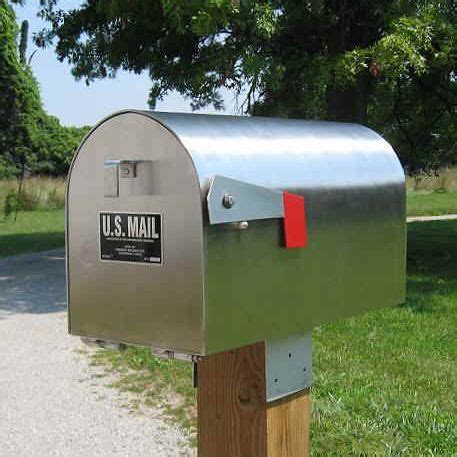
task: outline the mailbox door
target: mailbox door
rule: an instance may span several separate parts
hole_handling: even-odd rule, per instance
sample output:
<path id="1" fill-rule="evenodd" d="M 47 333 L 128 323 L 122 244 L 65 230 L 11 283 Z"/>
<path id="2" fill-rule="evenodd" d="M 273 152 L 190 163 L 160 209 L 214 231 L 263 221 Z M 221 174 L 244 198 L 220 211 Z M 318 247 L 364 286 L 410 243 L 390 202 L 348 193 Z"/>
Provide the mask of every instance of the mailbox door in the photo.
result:
<path id="1" fill-rule="evenodd" d="M 202 209 L 200 188 L 192 161 L 182 145 L 170 131 L 157 121 L 140 113 L 125 112 L 109 118 L 96 127 L 88 136 L 82 145 L 72 166 L 67 195 L 67 234 L 69 325 L 71 333 L 83 336 L 195 353 L 202 352 L 203 293 L 202 266 Z"/>

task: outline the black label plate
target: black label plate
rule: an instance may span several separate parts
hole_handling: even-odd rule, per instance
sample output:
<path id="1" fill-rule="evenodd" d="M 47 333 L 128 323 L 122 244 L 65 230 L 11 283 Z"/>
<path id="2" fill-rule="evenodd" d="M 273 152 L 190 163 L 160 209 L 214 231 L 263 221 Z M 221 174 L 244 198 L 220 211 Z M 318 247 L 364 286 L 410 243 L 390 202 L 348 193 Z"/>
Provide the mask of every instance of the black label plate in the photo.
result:
<path id="1" fill-rule="evenodd" d="M 103 212 L 99 214 L 99 223 L 100 255 L 101 260 L 114 261 L 121 261 L 151 264 L 162 264 L 162 242 L 161 238 L 162 230 L 162 217 L 160 214 L 130 213 L 121 213 Z"/>

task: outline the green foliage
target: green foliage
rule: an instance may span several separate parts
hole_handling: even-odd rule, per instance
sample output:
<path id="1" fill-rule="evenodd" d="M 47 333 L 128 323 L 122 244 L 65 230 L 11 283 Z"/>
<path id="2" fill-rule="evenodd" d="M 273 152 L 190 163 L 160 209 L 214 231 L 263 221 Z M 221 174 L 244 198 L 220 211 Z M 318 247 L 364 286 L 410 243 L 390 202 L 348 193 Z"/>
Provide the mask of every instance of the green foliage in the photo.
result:
<path id="1" fill-rule="evenodd" d="M 30 172 L 37 172 L 57 175 L 66 173 L 74 151 L 85 132 L 88 128 L 63 127 L 56 118 L 48 115 L 43 109 L 37 82 L 34 78 L 30 68 L 26 63 L 26 49 L 28 26 L 26 21 L 22 23 L 20 46 L 19 51 L 17 46 L 18 32 L 14 12 L 5 0 L 0 0 L 0 157 L 0 177 L 16 176 Z"/>
<path id="2" fill-rule="evenodd" d="M 326 0 L 297 1 L 293 0 L 246 0 L 239 2 L 229 0 L 191 1 L 182 0 L 88 1 L 71 10 L 60 9 L 58 0 L 42 0 L 41 14 L 51 26 L 40 34 L 38 42 L 44 46 L 55 38 L 57 56 L 72 63 L 75 78 L 85 78 L 87 82 L 114 75 L 119 68 L 137 73 L 147 71 L 151 77 L 150 103 L 152 107 L 173 89 L 191 99 L 194 109 L 210 104 L 222 109 L 220 90 L 224 86 L 240 96 L 240 110 L 258 115 L 329 119 L 361 122 L 379 129 L 399 150 L 403 163 L 413 172 L 456 161 L 457 128 L 456 124 L 457 88 L 456 72 L 457 10 L 454 0 L 387 0 L 383 2 L 372 0 L 341 2 Z"/>
<path id="3" fill-rule="evenodd" d="M 5 197 L 4 206 L 4 213 L 5 219 L 7 219 L 13 214 L 17 212 L 19 208 L 18 199 L 17 193 L 15 191 L 11 190 L 10 190 Z"/>
<path id="4" fill-rule="evenodd" d="M 401 153 L 403 161 L 413 173 L 421 169 L 436 168 L 443 164 L 455 163 L 457 155 L 456 145 L 457 141 L 457 83 L 455 74 L 457 51 L 457 11 L 451 2 L 417 2 L 414 14 L 399 17 L 392 20 L 382 37 L 371 46 L 363 49 L 357 49 L 346 54 L 339 62 L 341 79 L 354 80 L 362 73 L 376 65 L 378 71 L 372 91 L 372 101 L 368 106 L 369 119 L 374 127 L 384 133 L 397 147 Z"/>
<path id="5" fill-rule="evenodd" d="M 35 166 L 33 170 L 35 173 L 46 174 L 57 176 L 62 176 L 66 174 L 70 166 L 74 151 L 76 150 L 83 137 L 88 131 L 90 127 L 63 127 L 57 118 L 44 113 L 42 118 L 41 127 L 34 138 L 35 143 L 37 147 L 42 153 L 39 161 Z"/>
<path id="6" fill-rule="evenodd" d="M 33 144 L 33 138 L 37 129 L 36 119 L 41 107 L 38 90 L 29 69 L 22 66 L 18 58 L 16 39 L 17 35 L 17 28 L 13 12 L 4 0 L 0 0 L 0 92 L 2 96 L 0 100 L 0 147 L 1 163 L 3 167 L 2 174 L 9 174 L 20 173 L 28 163 L 32 166 L 36 163 L 38 152 Z"/>

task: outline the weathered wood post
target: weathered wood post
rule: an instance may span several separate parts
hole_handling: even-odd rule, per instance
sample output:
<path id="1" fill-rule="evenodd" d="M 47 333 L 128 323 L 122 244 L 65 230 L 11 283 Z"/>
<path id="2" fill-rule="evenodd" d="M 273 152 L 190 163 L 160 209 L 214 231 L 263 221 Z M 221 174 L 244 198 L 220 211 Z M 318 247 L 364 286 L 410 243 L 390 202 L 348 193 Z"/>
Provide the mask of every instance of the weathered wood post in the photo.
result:
<path id="1" fill-rule="evenodd" d="M 290 381 L 292 392 L 277 399 L 268 399 L 272 394 L 269 388 L 268 357 L 269 352 L 264 342 L 205 357 L 197 366 L 198 412 L 198 457 L 305 457 L 309 455 L 310 402 L 308 387 L 295 392 L 294 380 Z M 310 356 L 303 359 L 309 370 Z M 287 373 L 283 373 L 283 389 L 287 380 Z M 308 377 L 303 375 L 303 387 Z M 290 360 L 289 353 L 284 356 Z M 297 351 L 291 355 L 297 357 Z M 274 377 L 273 383 L 279 379 Z"/>

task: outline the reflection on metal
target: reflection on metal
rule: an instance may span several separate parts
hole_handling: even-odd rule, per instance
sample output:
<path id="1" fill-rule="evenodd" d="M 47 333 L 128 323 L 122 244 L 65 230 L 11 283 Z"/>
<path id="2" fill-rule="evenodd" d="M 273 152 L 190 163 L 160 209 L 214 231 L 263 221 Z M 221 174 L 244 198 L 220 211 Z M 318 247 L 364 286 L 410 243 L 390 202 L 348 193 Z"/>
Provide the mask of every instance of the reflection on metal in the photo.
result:
<path id="1" fill-rule="evenodd" d="M 267 402 L 273 401 L 300 391 L 311 386 L 312 382 L 312 355 L 311 332 L 304 334 L 296 334 L 280 340 L 268 340 L 266 343 L 266 366 L 267 388 Z"/>
<path id="2" fill-rule="evenodd" d="M 119 161 L 105 161 L 104 168 L 104 197 L 119 197 Z"/>
<path id="3" fill-rule="evenodd" d="M 67 256 L 70 329 L 72 333 L 104 340 L 170 349 L 179 353 L 205 355 L 260 341 L 281 339 L 323 323 L 403 302 L 405 297 L 405 186 L 403 169 L 390 145 L 370 129 L 357 125 L 282 119 L 127 111 L 111 115 L 89 133 L 76 154 L 69 174 L 67 198 Z M 100 212 L 161 214 L 163 226 L 163 265 L 150 266 L 123 262 L 99 262 L 98 218 Z M 279 208 L 280 194 L 285 191 L 303 196 L 306 204 L 308 244 L 306 249 L 284 249 L 283 219 L 250 219 L 266 212 L 264 204 L 278 198 L 278 207 L 267 214 L 283 217 Z M 119 179 L 118 198 L 106 198 L 104 178 L 106 160 L 136 163 L 136 179 Z M 225 208 L 222 203 L 225 193 L 232 196 L 232 208 Z M 249 229 L 239 231 L 249 222 Z"/>
<path id="4" fill-rule="evenodd" d="M 217 175 L 212 178 L 207 198 L 209 218 L 210 224 L 214 224 L 274 218 L 279 218 L 283 217 L 283 199 L 282 192 Z"/>

